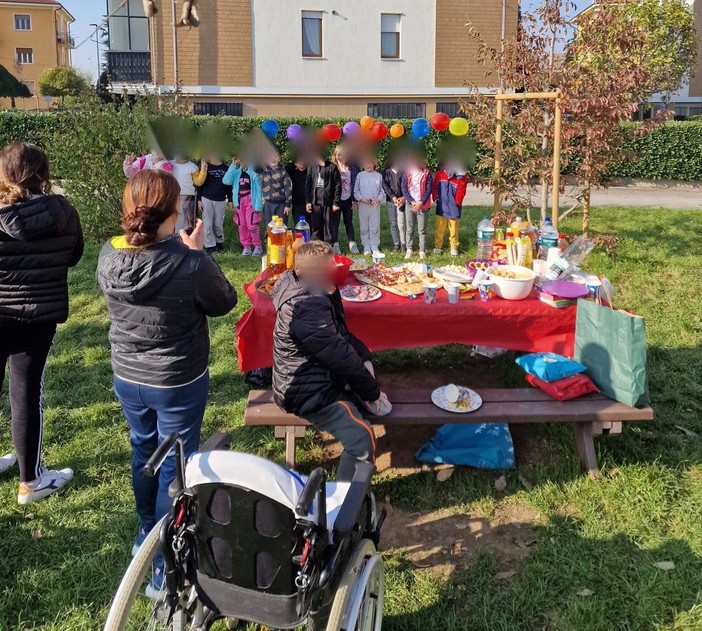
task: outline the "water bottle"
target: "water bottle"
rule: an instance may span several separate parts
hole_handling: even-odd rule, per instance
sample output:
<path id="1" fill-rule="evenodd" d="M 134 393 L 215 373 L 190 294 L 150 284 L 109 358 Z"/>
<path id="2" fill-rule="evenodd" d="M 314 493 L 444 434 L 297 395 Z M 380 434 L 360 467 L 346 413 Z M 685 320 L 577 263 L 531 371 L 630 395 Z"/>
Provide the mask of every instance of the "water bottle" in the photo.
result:
<path id="1" fill-rule="evenodd" d="M 543 276 L 544 280 L 554 280 L 567 278 L 572 272 L 576 270 L 589 254 L 594 247 L 594 243 L 585 237 L 580 236 L 551 264 Z"/>
<path id="2" fill-rule="evenodd" d="M 539 258 L 542 260 L 547 260 L 548 252 L 549 248 L 555 248 L 559 246 L 559 234 L 553 225 L 550 217 L 546 217 L 542 225 L 540 233 L 540 239 Z"/>
<path id="3" fill-rule="evenodd" d="M 295 227 L 295 240 L 300 239 L 307 243 L 310 239 L 311 231 L 310 226 L 306 220 L 304 216 L 301 216 L 298 222 Z"/>
<path id="4" fill-rule="evenodd" d="M 490 261 L 492 256 L 492 251 L 495 233 L 495 228 L 488 216 L 484 216 L 482 221 L 478 224 L 477 233 L 477 247 L 476 260 L 481 261 Z"/>

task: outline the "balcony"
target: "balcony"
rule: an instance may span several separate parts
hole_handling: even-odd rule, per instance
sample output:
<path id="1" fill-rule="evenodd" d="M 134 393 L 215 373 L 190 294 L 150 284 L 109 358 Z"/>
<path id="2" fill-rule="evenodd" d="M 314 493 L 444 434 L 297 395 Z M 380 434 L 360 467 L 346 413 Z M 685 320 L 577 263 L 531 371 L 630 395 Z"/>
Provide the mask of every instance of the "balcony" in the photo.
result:
<path id="1" fill-rule="evenodd" d="M 114 83 L 120 83 L 143 84 L 152 82 L 151 73 L 151 57 L 150 52 L 129 52 L 107 51 L 107 70 L 110 80 Z"/>
<path id="2" fill-rule="evenodd" d="M 75 40 L 73 36 L 68 33 L 57 33 L 57 43 L 59 44 L 68 46 L 70 48 L 75 48 Z"/>

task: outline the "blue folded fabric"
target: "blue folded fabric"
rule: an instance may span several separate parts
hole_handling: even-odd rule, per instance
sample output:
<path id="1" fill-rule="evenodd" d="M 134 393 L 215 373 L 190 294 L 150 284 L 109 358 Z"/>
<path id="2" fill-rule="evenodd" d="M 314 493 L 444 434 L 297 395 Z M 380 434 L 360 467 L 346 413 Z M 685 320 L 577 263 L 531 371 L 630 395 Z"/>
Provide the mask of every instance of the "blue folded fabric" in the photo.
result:
<path id="1" fill-rule="evenodd" d="M 433 438 L 423 445 L 415 455 L 419 462 L 464 465 L 486 469 L 509 469 L 515 467 L 514 448 L 508 424 L 504 423 L 484 423 L 464 425 L 451 424 L 440 427 Z"/>
<path id="2" fill-rule="evenodd" d="M 515 362 L 528 373 L 533 375 L 546 382 L 551 382 L 570 377 L 588 370 L 586 366 L 578 362 L 561 355 L 554 353 L 531 353 L 517 358 Z"/>

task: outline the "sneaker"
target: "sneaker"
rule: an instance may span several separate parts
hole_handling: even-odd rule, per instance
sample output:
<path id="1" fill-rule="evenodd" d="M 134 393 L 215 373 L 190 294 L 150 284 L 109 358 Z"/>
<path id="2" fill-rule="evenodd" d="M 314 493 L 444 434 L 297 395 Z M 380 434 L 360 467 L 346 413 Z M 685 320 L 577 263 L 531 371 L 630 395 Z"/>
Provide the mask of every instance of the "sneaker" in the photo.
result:
<path id="1" fill-rule="evenodd" d="M 42 467 L 39 478 L 29 483 L 20 483 L 18 494 L 18 504 L 24 505 L 44 498 L 56 492 L 65 486 L 73 479 L 74 473 L 72 469 L 68 468 L 60 470 L 52 470 Z"/>
<path id="2" fill-rule="evenodd" d="M 224 243 L 217 243 L 215 247 L 216 250 L 219 251 L 224 251 Z"/>
<path id="3" fill-rule="evenodd" d="M 242 254 L 244 256 L 251 256 L 252 254 L 252 250 L 250 246 L 247 246 L 243 249 Z"/>
<path id="4" fill-rule="evenodd" d="M 393 250 L 394 253 L 399 253 L 401 250 L 401 246 L 399 245 L 394 245 Z"/>
<path id="5" fill-rule="evenodd" d="M 208 247 L 204 248 L 205 253 L 212 255 L 213 253 L 217 252 L 217 247 L 215 246 L 211 247 Z"/>
<path id="6" fill-rule="evenodd" d="M 411 249 L 407 249 L 405 256 L 405 260 L 410 260 L 413 256 L 413 252 Z"/>
<path id="7" fill-rule="evenodd" d="M 10 453 L 0 457 L 0 474 L 5 472 L 12 468 L 16 462 L 16 457 L 14 453 Z"/>
<path id="8" fill-rule="evenodd" d="M 364 249 L 364 256 L 369 256 L 371 255 L 371 251 L 368 249 Z"/>
<path id="9" fill-rule="evenodd" d="M 145 587 L 145 596 L 154 601 L 160 601 L 165 599 L 165 592 L 163 580 L 163 568 L 155 568 L 153 572 L 153 577 L 149 584 Z"/>
<path id="10" fill-rule="evenodd" d="M 333 244 L 333 251 L 335 255 L 341 255 L 341 250 L 338 242 L 337 242 Z"/>
<path id="11" fill-rule="evenodd" d="M 426 253 L 422 251 L 420 251 L 419 254 L 419 258 L 422 260 L 426 259 Z"/>
<path id="12" fill-rule="evenodd" d="M 437 255 L 437 256 L 442 254 L 442 250 L 439 248 L 435 248 L 434 250 L 434 254 Z"/>
<path id="13" fill-rule="evenodd" d="M 262 255 L 263 251 L 262 247 L 257 245 L 253 251 L 253 255 L 254 257 L 258 257 Z"/>
<path id="14" fill-rule="evenodd" d="M 141 546 L 146 538 L 148 533 L 146 531 L 143 527 L 140 527 L 134 544 L 133 545 L 131 552 L 132 557 L 136 556 Z"/>
<path id="15" fill-rule="evenodd" d="M 349 250 L 351 254 L 359 254 L 359 250 L 357 245 L 355 241 L 350 241 L 349 244 Z"/>
<path id="16" fill-rule="evenodd" d="M 451 249 L 450 255 L 454 257 L 459 256 L 459 250 L 457 249 Z"/>

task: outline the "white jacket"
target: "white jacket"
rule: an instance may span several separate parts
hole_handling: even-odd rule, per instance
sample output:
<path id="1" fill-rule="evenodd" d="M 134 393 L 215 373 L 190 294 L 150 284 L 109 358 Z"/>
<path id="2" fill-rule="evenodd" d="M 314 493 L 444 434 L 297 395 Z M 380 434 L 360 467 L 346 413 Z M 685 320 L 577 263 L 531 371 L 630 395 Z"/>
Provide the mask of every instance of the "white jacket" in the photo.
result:
<path id="1" fill-rule="evenodd" d="M 379 203 L 385 201 L 386 197 L 383 186 L 382 174 L 376 171 L 372 172 L 360 171 L 356 178 L 354 190 L 354 198 L 360 201 L 366 199 L 372 202 L 375 201 Z"/>

